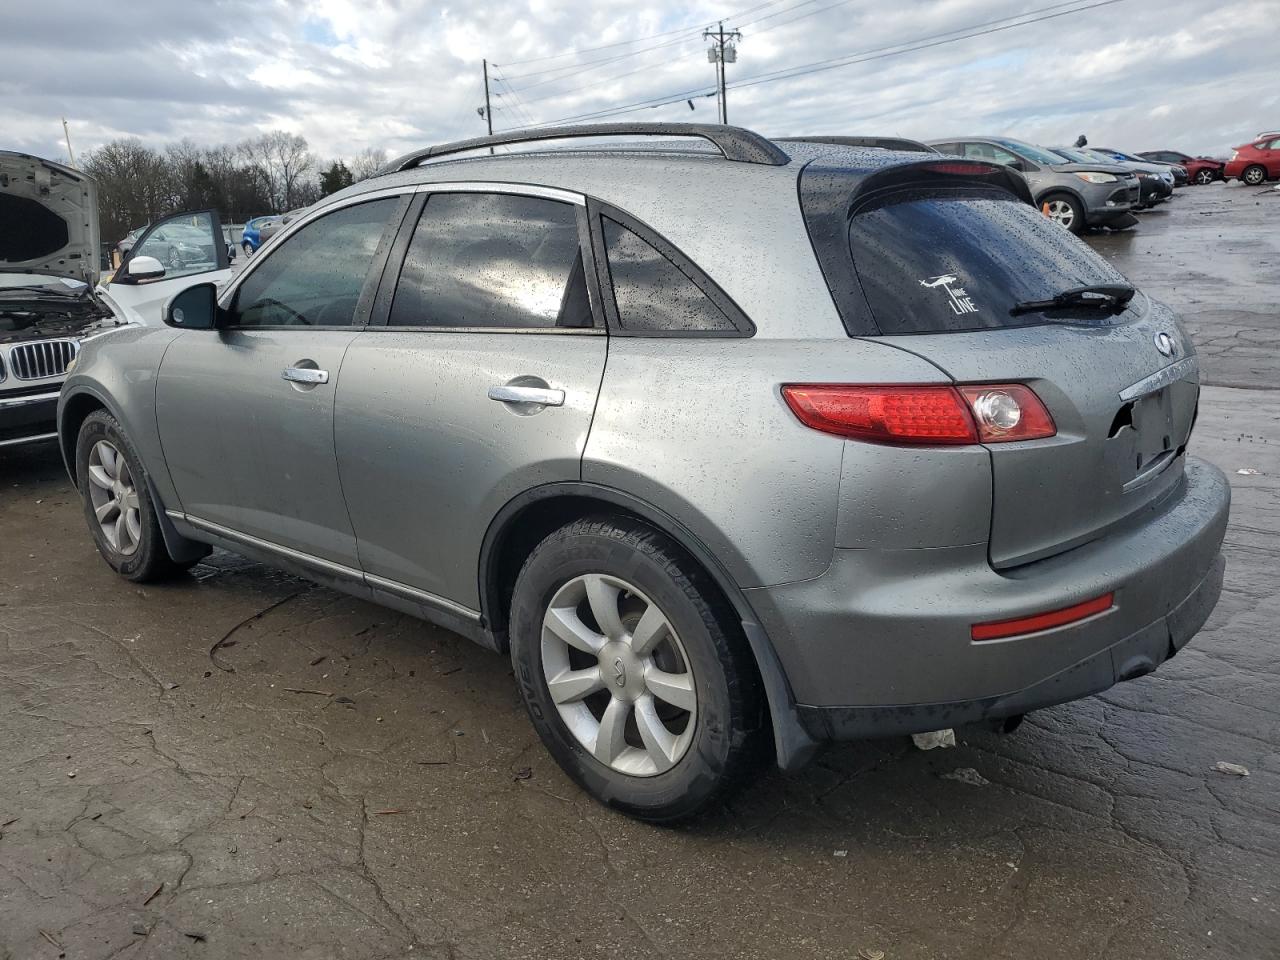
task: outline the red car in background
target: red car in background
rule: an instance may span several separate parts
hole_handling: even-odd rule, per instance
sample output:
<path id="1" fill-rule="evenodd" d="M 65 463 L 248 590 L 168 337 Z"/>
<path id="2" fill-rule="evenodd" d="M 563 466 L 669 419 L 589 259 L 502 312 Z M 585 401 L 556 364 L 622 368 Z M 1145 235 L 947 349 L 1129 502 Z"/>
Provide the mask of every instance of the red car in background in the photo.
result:
<path id="1" fill-rule="evenodd" d="M 1157 150 L 1139 153 L 1138 156 L 1151 161 L 1178 165 L 1186 169 L 1190 182 L 1194 184 L 1204 185 L 1223 178 L 1224 161 L 1203 157 L 1193 157 L 1176 150 Z"/>
<path id="2" fill-rule="evenodd" d="M 1269 179 L 1280 179 L 1280 133 L 1264 134 L 1254 142 L 1236 147 L 1223 172 L 1224 179 L 1238 179 L 1249 185 L 1258 185 Z"/>

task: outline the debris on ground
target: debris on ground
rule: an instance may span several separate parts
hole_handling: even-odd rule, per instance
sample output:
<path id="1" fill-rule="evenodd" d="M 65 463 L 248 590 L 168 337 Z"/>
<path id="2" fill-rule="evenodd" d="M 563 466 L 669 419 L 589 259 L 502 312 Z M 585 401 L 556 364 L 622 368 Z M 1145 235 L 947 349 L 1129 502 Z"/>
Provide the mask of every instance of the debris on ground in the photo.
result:
<path id="1" fill-rule="evenodd" d="M 147 906 L 160 894 L 164 887 L 164 882 L 161 882 L 150 894 L 143 902 L 143 906 Z"/>
<path id="2" fill-rule="evenodd" d="M 939 775 L 941 779 L 951 780 L 975 786 L 984 786 L 991 782 L 981 775 L 974 767 L 962 767 Z"/>
<path id="3" fill-rule="evenodd" d="M 912 739 L 916 747 L 921 750 L 931 750 L 937 748 L 949 748 L 957 746 L 953 729 L 948 728 L 942 730 L 912 734 Z"/>
<path id="4" fill-rule="evenodd" d="M 527 780 L 531 778 L 533 774 L 532 768 L 526 766 L 518 769 L 514 775 L 514 780 L 518 781 Z"/>
<path id="5" fill-rule="evenodd" d="M 1260 476 L 1262 472 L 1254 468 L 1247 468 L 1241 468 L 1236 471 L 1237 475 L 1248 476 Z"/>
<path id="6" fill-rule="evenodd" d="M 184 936 L 190 939 L 194 942 L 203 943 L 207 941 L 207 937 L 205 934 L 197 932 L 183 932 L 183 936 Z"/>
<path id="7" fill-rule="evenodd" d="M 863 947 L 858 950 L 858 955 L 861 960 L 884 960 L 885 953 L 880 950 Z"/>
<path id="8" fill-rule="evenodd" d="M 305 694 L 329 697 L 333 696 L 332 692 L 311 689 L 299 688 L 295 688 L 283 687 L 283 691 L 298 694 Z"/>
<path id="9" fill-rule="evenodd" d="M 1223 761 L 1219 761 L 1212 766 L 1215 771 L 1223 774 L 1241 777 L 1246 777 L 1250 775 L 1250 771 L 1244 766 L 1239 764 Z"/>
<path id="10" fill-rule="evenodd" d="M 847 849 L 839 849 L 834 851 L 833 852 L 833 856 L 839 858 L 846 858 L 848 853 Z"/>

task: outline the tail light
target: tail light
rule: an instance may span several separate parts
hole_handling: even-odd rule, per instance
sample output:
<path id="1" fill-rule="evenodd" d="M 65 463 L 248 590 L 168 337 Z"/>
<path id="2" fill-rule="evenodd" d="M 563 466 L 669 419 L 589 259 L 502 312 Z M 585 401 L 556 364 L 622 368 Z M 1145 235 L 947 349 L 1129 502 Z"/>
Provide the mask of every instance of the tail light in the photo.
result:
<path id="1" fill-rule="evenodd" d="M 1077 622 L 1110 610 L 1114 605 L 1114 592 L 1103 595 L 1069 607 L 1030 616 L 1001 621 L 973 624 L 971 628 L 971 639 L 975 641 L 989 641 L 1034 633 Z"/>
<path id="2" fill-rule="evenodd" d="M 1007 442 L 1055 436 L 1056 426 L 1042 402 L 1030 388 L 1020 384 L 971 385 L 958 387 L 950 385 L 896 385 L 789 384 L 781 387 L 785 402 L 802 424 L 819 431 L 856 440 L 899 445 L 954 445 Z"/>

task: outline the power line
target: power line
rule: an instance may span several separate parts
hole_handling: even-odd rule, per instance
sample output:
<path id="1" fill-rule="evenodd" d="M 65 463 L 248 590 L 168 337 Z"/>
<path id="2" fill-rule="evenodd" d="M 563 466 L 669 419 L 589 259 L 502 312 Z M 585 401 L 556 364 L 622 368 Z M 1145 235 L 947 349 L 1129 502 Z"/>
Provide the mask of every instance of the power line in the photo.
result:
<path id="1" fill-rule="evenodd" d="M 1117 3 L 1124 0 L 1103 0 L 1083 6 L 1073 6 L 1081 0 L 1068 0 L 1020 14 L 996 19 L 909 41 L 904 41 L 837 57 L 760 74 L 728 85 L 735 89 L 783 80 L 876 59 L 882 59 L 1032 24 Z M 675 93 L 536 124 L 540 127 L 605 118 L 676 103 L 690 98 L 715 95 L 701 88 L 680 93 Z M 1061 10 L 1066 5 L 1073 9 Z"/>
<path id="2" fill-rule="evenodd" d="M 613 48 L 688 32 L 696 32 L 703 27 L 691 25 L 636 38 L 591 47 L 579 48 L 561 53 L 520 60 L 506 61 L 499 66 L 513 66 L 546 61 Z M 735 19 L 756 11 L 775 5 L 783 0 L 769 0 L 742 11 L 728 15 L 723 19 Z"/>
<path id="3" fill-rule="evenodd" d="M 793 78 L 845 66 L 922 50 L 976 37 L 992 34 L 1122 2 L 1125 0 L 1104 0 L 1052 13 L 1045 13 L 1080 0 L 1067 0 L 1067 3 L 1059 3 L 1011 17 L 1005 17 L 983 23 L 960 28 L 912 41 L 906 41 L 838 57 L 778 70 L 746 78 L 729 85 L 735 89 Z M 1018 22 L 1010 23 L 1004 22 L 1018 18 Z"/>

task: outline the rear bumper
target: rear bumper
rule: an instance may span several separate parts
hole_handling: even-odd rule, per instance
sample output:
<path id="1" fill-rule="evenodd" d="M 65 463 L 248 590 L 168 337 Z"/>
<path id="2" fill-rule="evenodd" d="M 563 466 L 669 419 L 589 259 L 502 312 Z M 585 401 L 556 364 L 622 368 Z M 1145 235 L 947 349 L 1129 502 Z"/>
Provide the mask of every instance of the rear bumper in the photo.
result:
<path id="1" fill-rule="evenodd" d="M 929 730 L 975 720 L 1006 716 L 1088 695 L 1155 668 L 1199 629 L 1217 601 L 1222 581 L 1221 547 L 1231 498 L 1227 480 L 1214 466 L 1189 458 L 1183 483 L 1158 505 L 1106 537 L 1052 558 L 996 573 L 987 562 L 986 545 L 907 550 L 838 550 L 824 576 L 805 581 L 744 591 L 779 654 L 806 726 L 816 738 L 837 739 Z M 969 634 L 972 624 L 1010 619 L 1071 606 L 1112 591 L 1114 607 L 1085 620 L 1041 632 L 996 641 L 974 642 Z"/>
<path id="2" fill-rule="evenodd" d="M 54 390 L 19 396 L 7 396 L 0 393 L 0 447 L 13 446 L 55 438 L 57 431 L 56 419 L 58 390 Z"/>

